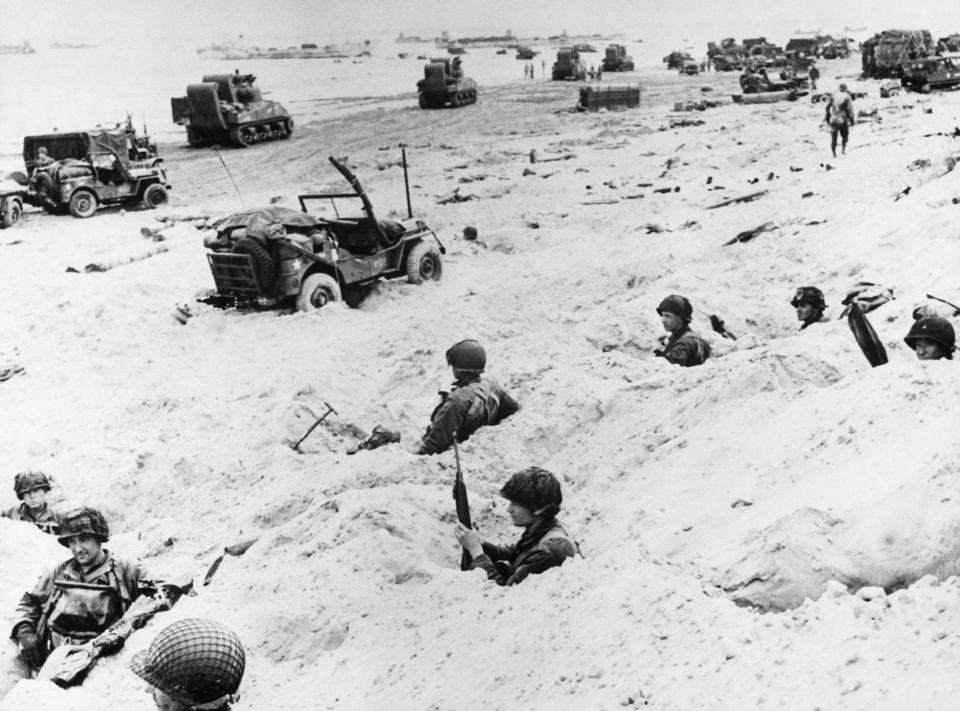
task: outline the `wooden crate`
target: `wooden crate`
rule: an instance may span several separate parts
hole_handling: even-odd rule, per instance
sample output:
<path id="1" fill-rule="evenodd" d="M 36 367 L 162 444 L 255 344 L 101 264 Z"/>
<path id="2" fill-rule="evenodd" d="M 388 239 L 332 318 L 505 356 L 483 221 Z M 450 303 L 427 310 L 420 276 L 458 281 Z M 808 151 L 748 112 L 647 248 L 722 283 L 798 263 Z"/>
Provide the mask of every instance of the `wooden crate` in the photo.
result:
<path id="1" fill-rule="evenodd" d="M 611 109 L 637 107 L 640 101 L 640 85 L 634 85 L 600 84 L 601 85 L 588 85 L 580 89 L 580 100 L 578 104 L 578 109 L 595 111 L 601 108 Z"/>

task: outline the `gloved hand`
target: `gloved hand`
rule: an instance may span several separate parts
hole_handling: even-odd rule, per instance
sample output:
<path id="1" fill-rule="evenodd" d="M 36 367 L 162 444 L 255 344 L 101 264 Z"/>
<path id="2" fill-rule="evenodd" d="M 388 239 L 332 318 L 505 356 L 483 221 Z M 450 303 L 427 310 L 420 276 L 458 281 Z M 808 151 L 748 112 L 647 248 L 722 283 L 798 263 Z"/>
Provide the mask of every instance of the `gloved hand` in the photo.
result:
<path id="1" fill-rule="evenodd" d="M 40 638 L 33 632 L 29 630 L 24 630 L 18 636 L 18 642 L 19 654 L 22 660 L 32 668 L 38 668 L 42 666 L 45 656 Z"/>

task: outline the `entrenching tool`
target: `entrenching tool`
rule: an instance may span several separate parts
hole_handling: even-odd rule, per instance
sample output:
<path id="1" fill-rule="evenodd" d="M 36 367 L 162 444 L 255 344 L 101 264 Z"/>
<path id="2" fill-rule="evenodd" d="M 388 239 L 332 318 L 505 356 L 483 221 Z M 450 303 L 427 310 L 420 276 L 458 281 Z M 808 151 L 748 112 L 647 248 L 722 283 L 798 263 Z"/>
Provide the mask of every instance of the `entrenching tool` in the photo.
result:
<path id="1" fill-rule="evenodd" d="M 460 460 L 459 449 L 455 433 L 453 443 L 456 465 L 456 475 L 453 490 L 453 497 L 455 501 L 457 517 L 461 524 L 468 528 L 472 528 L 467 492 L 463 479 Z M 461 558 L 461 571 L 469 570 L 472 560 L 472 556 L 464 548 Z"/>
<path id="2" fill-rule="evenodd" d="M 238 557 L 242 555 L 255 543 L 259 540 L 259 536 L 225 547 L 222 555 L 216 558 L 209 568 L 204 578 L 203 583 L 204 586 L 209 585 L 220 566 L 225 556 L 228 555 Z"/>
<path id="3" fill-rule="evenodd" d="M 315 428 L 325 420 L 331 412 L 336 414 L 340 414 L 329 404 L 325 400 L 323 404 L 327 407 L 327 411 L 313 423 L 307 431 L 291 448 L 298 452 L 302 452 L 299 448 L 301 443 L 313 432 Z"/>
<path id="4" fill-rule="evenodd" d="M 946 300 L 936 296 L 930 294 L 926 294 L 926 298 L 938 301 L 947 305 L 954 309 L 953 317 L 954 316 L 960 315 L 960 307 Z"/>

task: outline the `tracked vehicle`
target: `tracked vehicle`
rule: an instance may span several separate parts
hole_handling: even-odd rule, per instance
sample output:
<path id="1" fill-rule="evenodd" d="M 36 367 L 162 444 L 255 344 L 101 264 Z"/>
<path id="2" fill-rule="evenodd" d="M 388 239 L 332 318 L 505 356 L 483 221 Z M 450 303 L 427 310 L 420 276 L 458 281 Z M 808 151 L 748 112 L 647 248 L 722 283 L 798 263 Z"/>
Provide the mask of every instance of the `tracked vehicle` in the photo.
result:
<path id="1" fill-rule="evenodd" d="M 192 146 L 199 147 L 213 144 L 243 147 L 270 140 L 288 138 L 293 130 L 294 120 L 279 102 L 263 99 L 260 89 L 255 86 L 255 78 L 252 74 L 243 75 L 236 73 L 220 75 L 204 75 L 202 83 L 187 85 L 187 97 L 174 97 L 170 100 L 174 123 L 186 126 L 188 143 Z"/>
<path id="2" fill-rule="evenodd" d="M 449 58 L 440 58 L 431 60 L 424 68 L 424 78 L 417 81 L 418 95 L 418 102 L 421 109 L 440 108 L 450 106 L 454 108 L 474 103 L 477 99 L 477 86 L 474 80 L 463 76 L 459 62 L 455 59 L 452 64 Z"/>

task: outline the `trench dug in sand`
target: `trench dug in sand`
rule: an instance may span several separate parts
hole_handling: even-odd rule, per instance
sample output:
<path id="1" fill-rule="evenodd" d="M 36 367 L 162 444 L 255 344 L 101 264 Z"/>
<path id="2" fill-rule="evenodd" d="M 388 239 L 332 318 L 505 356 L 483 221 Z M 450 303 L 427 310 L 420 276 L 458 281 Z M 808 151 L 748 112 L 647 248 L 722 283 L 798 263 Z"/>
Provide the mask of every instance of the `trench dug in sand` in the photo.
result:
<path id="1" fill-rule="evenodd" d="M 944 170 L 959 154 L 960 94 L 877 98 L 877 82 L 863 82 L 858 108 L 878 112 L 855 127 L 847 156 L 831 158 L 818 104 L 721 105 L 702 112 L 672 112 L 674 103 L 732 94 L 735 76 L 648 73 L 640 109 L 598 114 L 571 113 L 576 87 L 561 83 L 518 84 L 483 92 L 477 105 L 445 112 L 360 107 L 339 119 L 305 124 L 290 141 L 224 153 L 247 204 L 296 205 L 296 193 L 339 184 L 325 157 L 345 155 L 383 216 L 404 213 L 397 143 L 408 144 L 413 206 L 448 246 L 443 281 L 422 286 L 382 283 L 357 310 L 335 305 L 315 314 L 221 311 L 193 301 L 212 286 L 199 231 L 187 220 L 164 229 L 166 251 L 130 261 L 156 247 L 138 233 L 161 217 L 214 217 L 239 207 L 216 157 L 181 146 L 162 147 L 175 188 L 169 208 L 75 220 L 29 213 L 22 229 L 0 233 L 5 358 L 25 367 L 0 388 L 17 410 L 0 448 L 8 472 L 39 467 L 56 477 L 58 505 L 100 505 L 116 533 L 110 547 L 162 574 L 203 573 L 225 545 L 260 536 L 243 557 L 226 557 L 212 583 L 133 636 L 119 657 L 101 662 L 81 689 L 63 691 L 39 682 L 20 683 L 0 708 L 150 707 L 141 683 L 125 666 L 167 620 L 208 615 L 236 628 L 250 651 L 239 709 L 472 708 L 608 708 L 650 705 L 660 709 L 782 707 L 931 707 L 957 689 L 960 492 L 958 488 L 960 377 L 953 361 L 919 363 L 901 340 L 928 292 L 958 303 L 956 266 L 960 261 L 956 172 Z M 442 355 L 452 341 L 478 337 L 488 348 L 488 371 L 522 403 L 521 413 L 472 437 L 461 449 L 475 523 L 487 539 L 513 539 L 497 489 L 512 471 L 534 463 L 550 469 L 564 481 L 564 522 L 579 539 L 585 557 L 507 590 L 460 571 L 453 537 L 452 454 L 421 458 L 410 453 L 449 374 Z M 33 531 L 0 521 L 0 624 L 9 625 L 16 598 L 65 551 Z M 694 303 L 694 328 L 711 340 L 715 356 L 703 367 L 681 370 L 653 357 L 659 299 L 676 291 Z M 891 361 L 871 370 L 840 315 L 842 296 L 859 280 L 892 288 L 896 297 L 869 314 Z M 789 301 L 797 285 L 823 288 L 831 320 L 799 333 Z M 403 442 L 349 457 L 344 451 L 379 423 L 401 430 Z M 295 452 L 290 448 L 326 400 L 339 410 Z M 756 200 L 706 210 L 725 199 L 762 190 Z M 716 313 L 738 339 L 724 339 L 709 327 Z M 732 237 L 762 225 L 753 240 L 724 246 Z M 906 681 L 921 669 L 931 684 L 921 690 Z M 184 302 L 193 314 L 183 325 L 172 314 Z M 459 236 L 468 223 L 480 230 L 477 243 Z M 88 263 L 116 264 L 106 272 L 82 273 Z"/>

